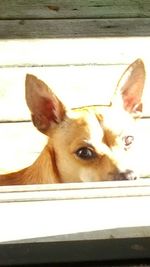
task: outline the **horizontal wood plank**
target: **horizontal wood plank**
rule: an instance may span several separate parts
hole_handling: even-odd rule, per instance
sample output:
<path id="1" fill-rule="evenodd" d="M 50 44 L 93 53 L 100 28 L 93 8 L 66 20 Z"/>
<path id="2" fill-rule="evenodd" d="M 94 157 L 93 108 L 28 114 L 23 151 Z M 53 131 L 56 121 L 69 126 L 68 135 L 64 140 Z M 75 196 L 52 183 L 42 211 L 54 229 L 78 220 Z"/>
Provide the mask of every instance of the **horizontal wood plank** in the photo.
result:
<path id="1" fill-rule="evenodd" d="M 47 139 L 45 135 L 42 134 L 38 131 L 36 129 L 32 124 L 31 122 L 29 123 L 3 123 L 5 124 L 0 123 L 0 145 L 1 149 L 0 156 L 0 173 L 5 173 L 23 168 L 33 163 L 36 159 L 44 147 L 46 143 Z"/>
<path id="2" fill-rule="evenodd" d="M 107 65 L 120 65 L 129 64 L 137 58 L 142 58 L 148 66 L 150 62 L 150 55 L 149 51 L 150 43 L 150 37 L 133 37 L 127 38 L 123 38 L 96 38 L 62 39 L 43 39 L 39 40 L 35 39 L 19 40 L 0 40 L 0 67 L 21 67 L 28 66 L 32 67 L 39 66 L 56 66 L 79 65 L 90 65 L 94 64 Z"/>
<path id="3" fill-rule="evenodd" d="M 122 70 L 124 66 L 67 66 L 65 67 L 48 67 L 12 68 L 0 68 L 0 80 L 1 84 L 0 91 L 0 120 L 2 121 L 7 120 L 26 120 L 30 119 L 30 113 L 27 107 L 25 100 L 25 75 L 29 73 L 33 74 L 42 79 L 48 84 L 62 101 L 69 107 L 76 107 L 85 105 L 96 104 L 109 104 L 112 95 Z M 110 79 L 107 78 L 109 74 Z"/>
<path id="4" fill-rule="evenodd" d="M 24 240 L 5 242 L 0 245 L 0 255 L 2 266 L 13 266 L 14 264 L 18 266 L 30 265 L 32 261 L 32 265 L 50 265 L 54 266 L 56 262 L 57 266 L 61 265 L 63 267 L 69 264 L 69 266 L 87 266 L 87 264 L 92 267 L 101 266 L 101 263 L 106 266 L 110 265 L 110 262 L 117 267 L 122 263 L 126 262 L 130 266 L 138 267 L 139 266 L 143 267 L 148 265 L 146 264 L 150 258 L 149 252 L 150 240 L 149 234 L 150 230 L 150 226 L 145 226 L 141 227 L 131 227 L 103 230 L 92 231 L 72 234 L 60 235 L 53 237 L 28 238 Z M 119 237 L 114 237 L 114 233 L 115 233 L 118 232 Z M 102 236 L 106 236 L 103 240 Z M 118 254 L 119 256 L 119 263 L 118 260 Z"/>
<path id="5" fill-rule="evenodd" d="M 75 20 L 73 19 L 61 20 L 63 19 L 55 20 L 56 19 L 48 20 L 32 20 L 34 19 L 28 20 L 24 19 L 18 20 L 0 20 L 0 39 L 14 39 L 33 38 L 31 39 L 38 38 L 65 38 L 98 37 L 109 37 L 142 36 L 150 36 L 150 18 L 128 18 L 124 19 L 88 19 L 84 20 L 80 19 Z"/>
<path id="6" fill-rule="evenodd" d="M 49 185 L 2 187 L 0 189 L 0 212 L 1 216 L 0 239 L 0 266 L 31 264 L 48 263 L 64 263 L 81 262 L 99 261 L 118 259 L 118 251 L 120 259 L 139 259 L 149 258 L 150 230 L 150 219 L 147 206 L 148 207 L 150 203 L 150 181 L 149 180 L 111 182 Z"/>
<path id="7" fill-rule="evenodd" d="M 142 0 L 132 1 L 128 0 L 124 1 L 120 0 L 114 1 L 116 0 L 96 0 L 92 1 L 88 0 L 84 1 L 85 0 L 79 0 L 73 1 L 69 0 L 65 1 L 61 0 L 42 0 L 38 1 L 34 0 L 27 1 L 23 0 L 22 1 L 16 0 L 12 1 L 6 0 L 0 2 L 0 19 L 22 19 L 26 18 L 30 19 L 57 18 L 101 18 L 114 18 L 118 17 L 122 18 L 131 17 L 150 17 L 150 5 L 149 1 L 145 0 L 141 1 Z"/>
<path id="8" fill-rule="evenodd" d="M 85 66 L 47 67 L 44 68 L 42 67 L 27 68 L 29 67 L 15 68 L 0 68 L 0 84 L 1 82 L 0 91 L 0 121 L 5 121 L 30 120 L 30 113 L 27 107 L 25 100 L 25 76 L 28 72 L 35 75 L 47 83 L 53 90 L 56 94 L 67 107 L 77 107 L 87 105 L 109 105 L 115 89 L 117 83 L 126 67 L 127 66 L 121 65 L 113 65 L 115 66 L 107 65 L 103 66 L 99 65 L 94 65 L 90 66 L 89 65 Z M 150 69 L 148 65 L 146 65 L 147 77 L 143 99 L 144 107 L 144 115 L 150 115 L 150 107 L 149 103 L 150 95 L 150 74 Z"/>
<path id="9" fill-rule="evenodd" d="M 108 182 L 80 183 L 43 185 L 17 186 L 0 186 L 0 203 L 24 202 L 36 201 L 43 201 L 74 200 L 89 199 L 102 198 L 100 199 L 106 198 L 129 197 L 137 197 L 150 196 L 150 179 L 141 179 L 134 181 L 118 181 Z"/>
<path id="10" fill-rule="evenodd" d="M 104 231 L 96 238 L 103 239 L 112 239 L 111 232 L 114 238 L 128 237 L 136 237 L 149 236 L 149 229 L 143 227 L 150 227 L 150 218 L 148 215 L 148 209 L 145 207 L 149 206 L 150 200 L 150 195 L 149 182 L 142 183 L 137 181 L 131 182 L 119 182 L 118 185 L 114 182 L 115 187 L 110 182 L 96 184 L 84 189 L 71 185 L 71 188 L 66 190 L 60 187 L 60 190 L 50 189 L 50 186 L 41 187 L 40 191 L 37 190 L 37 186 L 32 186 L 31 191 L 27 186 L 19 187 L 14 187 L 14 192 L 10 193 L 4 192 L 0 192 L 0 198 L 3 198 L 4 202 L 0 204 L 1 221 L 0 236 L 0 243 L 3 242 L 20 241 L 24 239 L 44 237 L 52 241 L 63 239 L 62 235 L 74 234 L 74 239 L 76 238 L 82 239 L 84 234 L 84 238 L 89 235 L 90 238 L 90 231 Z M 139 227 L 138 230 L 121 231 L 122 228 L 129 228 L 131 227 Z M 99 197 L 95 198 L 93 192 L 99 189 Z M 66 198 L 62 202 L 63 194 L 70 194 L 70 198 Z M 27 197 L 31 194 L 32 190 L 33 195 L 27 202 Z M 13 202 L 9 203 L 8 202 L 12 194 Z M 35 198 L 35 195 L 39 195 L 39 199 Z M 56 196 L 55 201 L 54 200 L 53 196 Z M 73 198 L 76 194 L 77 198 Z M 7 228 L 7 232 L 3 230 Z M 137 191 L 139 192 L 137 196 Z M 20 201 L 15 201 L 20 199 Z"/>

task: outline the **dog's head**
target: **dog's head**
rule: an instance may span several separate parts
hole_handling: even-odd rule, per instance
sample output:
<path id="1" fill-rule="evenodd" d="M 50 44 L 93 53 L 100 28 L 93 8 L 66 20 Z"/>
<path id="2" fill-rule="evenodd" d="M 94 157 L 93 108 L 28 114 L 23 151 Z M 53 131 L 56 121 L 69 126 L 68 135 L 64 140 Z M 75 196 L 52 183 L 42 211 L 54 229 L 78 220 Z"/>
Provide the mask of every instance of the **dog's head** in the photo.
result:
<path id="1" fill-rule="evenodd" d="M 46 84 L 32 75 L 27 75 L 26 80 L 26 97 L 27 103 L 32 115 L 33 122 L 37 129 L 49 136 L 48 146 L 50 153 L 53 157 L 60 181 L 65 182 L 93 181 L 135 179 L 137 178 L 134 168 L 135 156 L 133 152 L 134 142 L 134 130 L 133 123 L 134 119 L 140 115 L 142 111 L 142 105 L 141 100 L 144 86 L 145 74 L 144 64 L 141 60 L 137 60 L 131 64 L 123 74 L 118 83 L 117 88 L 113 97 L 111 105 L 108 107 L 100 106 L 95 108 L 94 106 L 68 110 L 52 91 L 48 87 Z"/>

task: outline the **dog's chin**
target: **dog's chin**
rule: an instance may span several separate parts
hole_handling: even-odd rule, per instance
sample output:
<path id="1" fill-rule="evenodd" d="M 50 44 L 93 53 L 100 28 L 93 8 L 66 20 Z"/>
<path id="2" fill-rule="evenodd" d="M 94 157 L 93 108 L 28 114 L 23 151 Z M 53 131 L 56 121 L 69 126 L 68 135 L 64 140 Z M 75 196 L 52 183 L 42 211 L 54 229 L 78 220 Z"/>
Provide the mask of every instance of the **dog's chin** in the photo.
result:
<path id="1" fill-rule="evenodd" d="M 134 171 L 130 170 L 126 170 L 123 172 L 118 172 L 114 174 L 115 173 L 110 173 L 105 176 L 101 177 L 93 177 L 92 173 L 86 172 L 87 171 L 81 173 L 83 174 L 80 176 L 80 180 L 83 182 L 106 181 L 124 181 L 135 180 L 139 179 L 139 176 Z"/>
<path id="2" fill-rule="evenodd" d="M 139 179 L 139 176 L 136 174 L 138 173 L 136 173 L 132 170 L 126 169 L 128 170 L 126 170 L 123 172 L 118 172 L 114 177 L 116 178 L 113 180 L 120 180 L 118 181 L 123 180 L 135 180 Z"/>

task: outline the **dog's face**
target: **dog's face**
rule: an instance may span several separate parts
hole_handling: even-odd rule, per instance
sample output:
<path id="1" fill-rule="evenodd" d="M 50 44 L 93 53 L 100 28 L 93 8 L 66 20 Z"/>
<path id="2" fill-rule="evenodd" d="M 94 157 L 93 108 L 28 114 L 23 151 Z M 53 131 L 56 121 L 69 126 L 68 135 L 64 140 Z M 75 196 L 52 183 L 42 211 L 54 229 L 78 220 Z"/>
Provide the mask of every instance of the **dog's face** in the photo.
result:
<path id="1" fill-rule="evenodd" d="M 49 134 L 52 138 L 49 139 L 49 146 L 54 148 L 55 156 L 55 160 L 61 179 L 66 182 L 79 181 L 85 182 L 86 181 L 118 180 L 123 179 L 135 179 L 137 174 L 134 172 L 134 140 L 135 136 L 133 124 L 133 120 L 130 115 L 120 110 L 120 114 L 118 115 L 117 111 L 109 108 L 92 108 L 70 111 L 59 126 L 53 129 L 53 131 L 50 130 Z"/>
<path id="2" fill-rule="evenodd" d="M 49 139 L 48 143 L 49 151 L 61 182 L 78 182 L 112 180 L 121 180 L 136 179 L 137 175 L 134 168 L 134 164 L 136 160 L 134 153 L 134 140 L 135 136 L 134 129 L 134 123 L 135 117 L 139 116 L 142 110 L 141 99 L 144 86 L 145 74 L 144 65 L 140 59 L 131 64 L 122 76 L 119 82 L 114 96 L 112 100 L 112 104 L 108 107 L 98 106 L 100 107 L 87 107 L 71 110 L 67 110 L 59 99 L 48 89 L 47 85 L 32 75 L 28 75 L 26 81 L 26 95 L 27 103 L 31 111 L 34 125 L 42 132 L 48 135 Z"/>

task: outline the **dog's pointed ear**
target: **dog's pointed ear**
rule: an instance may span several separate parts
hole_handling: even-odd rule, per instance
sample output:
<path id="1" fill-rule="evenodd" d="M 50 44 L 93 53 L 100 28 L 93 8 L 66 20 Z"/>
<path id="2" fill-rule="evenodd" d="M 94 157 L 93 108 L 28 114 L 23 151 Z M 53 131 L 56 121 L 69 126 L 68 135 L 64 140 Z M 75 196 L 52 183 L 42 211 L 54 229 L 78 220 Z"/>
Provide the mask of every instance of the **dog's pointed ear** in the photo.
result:
<path id="1" fill-rule="evenodd" d="M 138 59 L 130 65 L 129 66 L 125 71 L 121 77 L 118 83 L 115 94 L 112 100 L 112 105 L 116 104 L 120 101 L 122 103 L 118 103 L 119 105 L 121 104 L 125 110 L 131 113 L 135 116 L 139 116 L 141 114 L 142 110 L 142 96 L 144 87 L 145 79 L 145 69 L 143 61 L 140 59 Z"/>
<path id="2" fill-rule="evenodd" d="M 26 77 L 25 85 L 26 89 L 26 101 L 29 108 L 31 112 L 33 123 L 41 132 L 46 132 L 49 128 L 53 122 L 58 123 L 62 121 L 65 115 L 66 111 L 65 107 L 62 103 L 56 96 L 48 87 L 45 83 L 33 75 L 27 74 Z"/>

